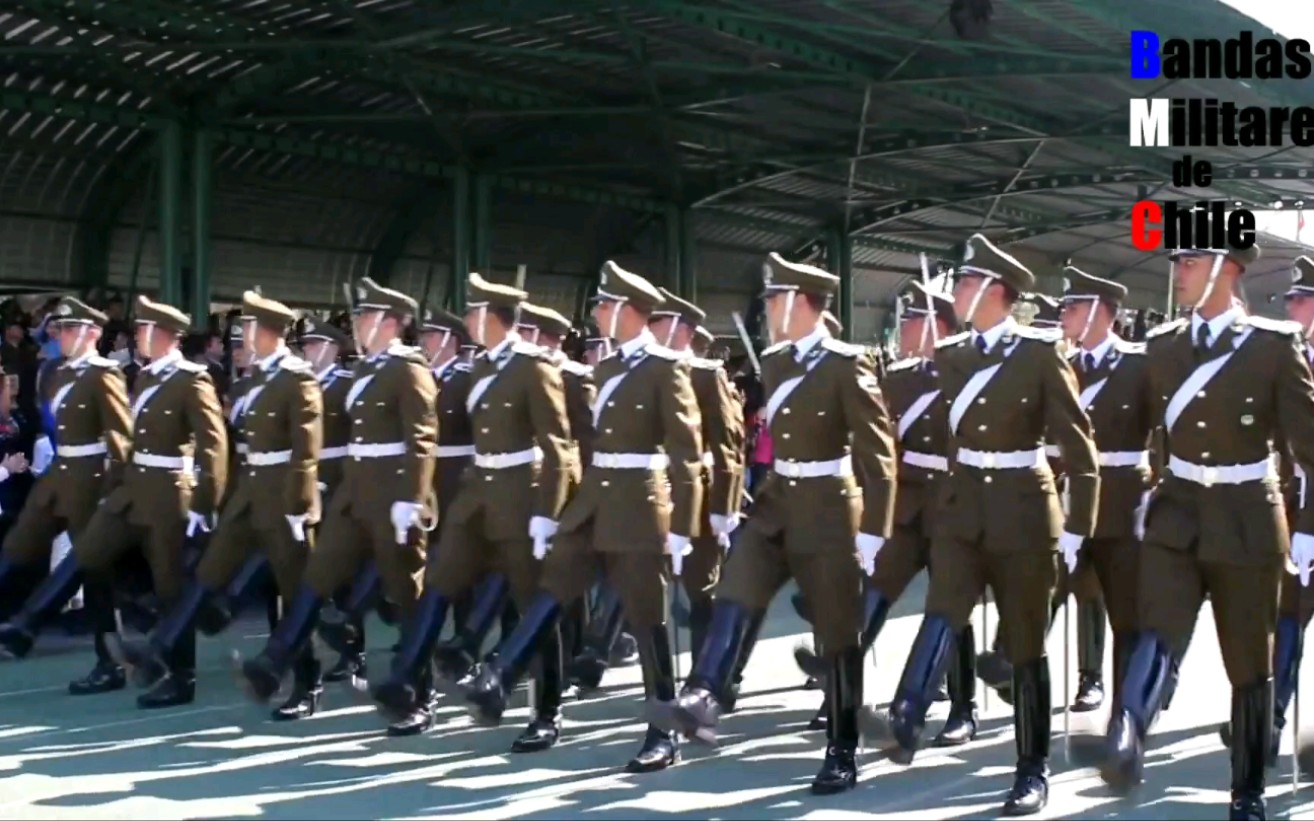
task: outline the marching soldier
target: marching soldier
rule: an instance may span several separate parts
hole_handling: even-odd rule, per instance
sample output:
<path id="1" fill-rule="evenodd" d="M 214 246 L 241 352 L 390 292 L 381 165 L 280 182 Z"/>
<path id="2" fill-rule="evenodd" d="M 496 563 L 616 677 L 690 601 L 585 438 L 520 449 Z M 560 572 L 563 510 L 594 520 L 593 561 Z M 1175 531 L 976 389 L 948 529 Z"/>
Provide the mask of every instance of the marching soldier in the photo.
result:
<path id="1" fill-rule="evenodd" d="M 1140 568 L 1138 604 L 1140 633 L 1124 674 L 1121 709 L 1110 718 L 1103 778 L 1117 788 L 1129 788 L 1141 779 L 1147 734 L 1161 706 L 1174 650 L 1189 637 L 1205 596 L 1211 601 L 1224 662 L 1232 686 L 1231 819 L 1264 819 L 1265 772 L 1274 726 L 1273 649 L 1282 581 L 1283 555 L 1288 550 L 1305 586 L 1314 557 L 1314 507 L 1305 499 L 1290 531 L 1274 467 L 1272 441 L 1284 441 L 1292 451 L 1294 465 L 1307 475 L 1314 469 L 1314 392 L 1301 325 L 1252 317 L 1232 297 L 1238 280 L 1259 255 L 1257 245 L 1242 251 L 1177 251 L 1173 256 L 1177 303 L 1195 306 L 1193 317 L 1164 324 L 1146 336 L 1151 396 L 1166 435 L 1167 471 L 1149 501 Z"/>
<path id="2" fill-rule="evenodd" d="M 593 584 L 599 564 L 605 568 L 607 585 L 620 594 L 625 618 L 637 633 L 646 695 L 651 700 L 668 701 L 674 697 L 673 661 L 665 619 L 665 566 L 668 555 L 677 576 L 697 532 L 702 490 L 701 421 L 686 359 L 656 342 L 647 326 L 650 314 L 665 302 L 660 292 L 650 282 L 608 261 L 601 272 L 594 318 L 620 344 L 616 354 L 601 361 L 593 373 L 599 388 L 592 415 L 596 432 L 593 456 L 579 490 L 562 511 L 544 567 L 540 591 L 529 604 L 515 630 L 501 642 L 495 659 L 483 664 L 466 693 L 478 721 L 499 723 L 510 692 L 526 671 L 537 647 L 553 632 L 564 610 Z M 641 749 L 625 768 L 630 772 L 648 772 L 667 768 L 679 760 L 675 736 L 650 726 Z"/>
<path id="3" fill-rule="evenodd" d="M 862 577 L 891 533 L 896 469 L 892 424 L 870 363 L 862 348 L 833 339 L 821 315 L 838 288 L 840 278 L 815 267 L 791 263 L 772 253 L 764 265 L 767 315 L 778 342 L 762 353 L 762 374 L 770 432 L 775 446 L 773 471 L 755 495 L 754 506 L 720 582 L 707 639 L 679 699 L 654 710 L 657 721 L 690 737 L 708 738 L 725 706 L 725 695 L 754 624 L 784 582 L 793 575 L 814 609 L 815 626 L 828 664 L 828 745 L 824 764 L 812 784 L 813 793 L 830 794 L 853 788 L 857 778 L 858 711 L 862 700 L 863 663 L 858 634 L 862 619 Z"/>
<path id="4" fill-rule="evenodd" d="M 400 344 L 401 332 L 418 311 L 414 299 L 364 278 L 355 289 L 354 333 L 363 357 L 356 368 L 344 402 L 350 416 L 352 433 L 340 481 L 324 511 L 316 542 L 295 595 L 285 599 L 283 617 L 258 655 L 241 663 L 241 684 L 251 698 L 264 703 L 276 692 L 285 673 L 303 654 L 317 623 L 322 605 L 355 577 L 363 565 L 372 559 L 378 567 L 384 595 L 408 617 L 419 598 L 421 574 L 425 561 L 425 533 L 437 507 L 433 498 L 433 471 L 437 435 L 436 388 L 426 360 L 417 350 Z"/>
<path id="5" fill-rule="evenodd" d="M 242 574 L 257 549 L 263 549 L 284 602 L 296 592 L 311 548 L 308 524 L 317 518 L 320 504 L 317 473 L 322 441 L 322 403 L 320 389 L 310 363 L 291 354 L 283 338 L 297 317 L 289 307 L 250 291 L 244 293 L 242 323 L 252 364 L 245 391 L 234 407 L 242 430 L 241 477 L 220 512 L 218 523 L 196 568 L 195 575 L 149 638 L 147 647 L 124 646 L 126 661 L 141 686 L 152 686 L 165 677 L 181 684 L 186 675 L 172 660 L 180 657 L 184 644 L 194 649 L 197 618 L 210 600 L 223 595 L 235 578 Z M 322 690 L 321 669 L 311 647 L 304 648 L 294 664 L 294 685 L 288 701 L 271 713 L 274 720 L 292 720 L 314 715 Z"/>
<path id="6" fill-rule="evenodd" d="M 987 585 L 992 588 L 1000 616 L 1005 651 L 1013 668 L 1014 724 L 1018 757 L 1015 779 L 1004 804 L 1005 815 L 1028 815 L 1041 811 L 1047 804 L 1051 685 L 1045 638 L 1057 575 L 1057 551 L 1072 558 L 1093 532 L 1099 492 L 1098 463 L 1089 420 L 1080 406 L 1075 375 L 1058 348 L 1060 333 L 1021 326 L 1010 315 L 1021 295 L 1033 289 L 1035 278 L 1029 270 L 978 234 L 969 238 L 953 289 L 956 313 L 973 330 L 941 340 L 934 357 L 943 399 L 947 404 L 952 459 L 938 500 L 946 512 L 934 536 L 925 616 L 888 712 L 896 761 L 909 764 L 916 750 L 935 688 L 947 664 L 954 636 L 965 626 Z M 1069 507 L 1065 521 L 1043 444 L 1047 434 L 1058 443 L 1067 471 Z"/>
<path id="7" fill-rule="evenodd" d="M 117 561 L 131 548 L 141 543 L 150 568 L 155 590 L 167 613 L 182 605 L 185 588 L 185 542 L 209 534 L 228 479 L 228 443 L 222 409 L 206 367 L 184 359 L 178 346 L 192 319 L 177 309 L 139 297 L 135 315 L 138 349 L 149 353 L 150 362 L 137 377 L 137 396 L 132 406 L 133 450 L 124 481 L 105 498 L 73 544 L 73 555 L 56 567 L 12 625 L 0 631 L 0 641 L 12 649 L 29 644 L 46 613 L 41 606 L 72 595 L 82 571 L 92 578 L 108 579 Z M 195 692 L 195 635 L 192 631 L 169 647 L 166 673 L 136 700 L 139 707 L 149 709 L 192 703 Z"/>
<path id="8" fill-rule="evenodd" d="M 477 274 L 469 275 L 466 325 L 474 339 L 489 348 L 474 363 L 471 390 L 466 398 L 475 444 L 474 464 L 461 483 L 445 518 L 438 555 L 429 567 L 420 604 L 402 631 L 402 643 L 387 679 L 371 689 L 382 713 L 395 720 L 417 710 L 425 698 L 433 648 L 450 606 L 491 573 L 504 575 L 512 597 L 523 610 L 538 585 L 541 564 L 578 471 L 575 449 L 571 441 L 561 372 L 544 348 L 523 341 L 515 331 L 517 314 L 528 294 L 518 289 L 489 282 Z M 512 746 L 512 752 L 535 752 L 554 746 L 560 734 L 560 699 L 563 688 L 560 634 L 553 628 L 534 643 L 543 653 L 538 679 L 539 699 L 531 723 Z"/>
<path id="9" fill-rule="evenodd" d="M 125 379 L 114 361 L 95 354 L 108 317 L 71 297 L 63 299 L 49 323 L 58 336 L 64 361 L 51 375 L 50 429 L 56 443 L 54 462 L 41 475 L 6 535 L 0 559 L 0 588 L 19 602 L 29 589 L 21 584 L 49 567 L 52 543 L 79 538 L 102 499 L 121 482 L 131 446 L 131 426 Z M 105 637 L 117 631 L 112 588 L 101 580 L 89 580 L 84 586 L 84 609 L 92 623 L 97 661 L 90 674 L 69 684 L 70 693 L 77 695 L 100 693 L 124 688 L 126 675 L 111 657 Z M 40 622 L 56 615 L 77 586 L 71 588 L 42 586 L 40 595 L 28 600 L 24 614 L 17 617 L 13 626 L 34 633 Z M 24 641 L 5 644 L 21 656 L 28 651 Z"/>

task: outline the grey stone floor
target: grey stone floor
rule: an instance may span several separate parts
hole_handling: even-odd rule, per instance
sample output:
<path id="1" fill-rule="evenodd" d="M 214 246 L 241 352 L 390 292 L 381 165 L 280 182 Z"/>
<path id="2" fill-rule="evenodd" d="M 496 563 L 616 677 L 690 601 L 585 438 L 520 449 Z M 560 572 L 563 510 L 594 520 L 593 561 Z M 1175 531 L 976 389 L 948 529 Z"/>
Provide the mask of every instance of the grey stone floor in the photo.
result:
<path id="1" fill-rule="evenodd" d="M 803 631 L 782 593 L 749 669 L 741 711 L 726 720 L 720 749 L 687 747 L 684 764 L 664 773 L 633 777 L 619 770 L 639 741 L 639 672 L 634 666 L 614 672 L 602 697 L 567 706 L 567 730 L 561 745 L 546 754 L 513 757 L 506 749 L 527 715 L 519 696 L 502 729 L 476 729 L 457 704 L 443 708 L 441 726 L 427 737 L 386 739 L 373 709 L 332 688 L 316 718 L 292 725 L 273 725 L 238 695 L 227 669 L 228 642 L 204 642 L 200 696 L 193 706 L 154 714 L 136 711 L 129 692 L 76 700 L 64 694 L 64 682 L 85 670 L 89 653 L 81 643 L 52 641 L 34 659 L 0 666 L 0 817 L 25 819 L 193 819 L 261 817 L 274 819 L 447 818 L 475 819 L 822 818 L 948 819 L 996 817 L 1014 757 L 1009 709 L 994 699 L 985 713 L 981 737 L 966 749 L 925 752 L 906 770 L 868 754 L 858 790 L 839 797 L 815 799 L 805 789 L 820 760 L 825 739 L 804 729 L 821 696 L 804 690 L 789 653 Z M 1056 713 L 1051 803 L 1043 818 L 1213 819 L 1226 817 L 1227 758 L 1214 730 L 1228 713 L 1229 693 L 1207 609 L 1201 619 L 1177 701 L 1155 730 L 1145 786 L 1132 800 L 1108 795 L 1094 772 L 1063 763 L 1062 714 Z M 867 701 L 888 701 L 917 625 L 923 586 L 912 588 L 877 646 L 881 669 L 868 668 Z M 1314 784 L 1294 793 L 1285 756 L 1270 788 L 1270 817 L 1314 818 Z M 1062 703 L 1063 632 L 1056 630 L 1051 644 L 1057 705 Z M 243 622 L 231 644 L 248 651 L 259 645 L 259 622 Z M 374 661 L 382 667 L 392 632 L 380 626 L 373 631 Z M 1073 732 L 1094 731 L 1105 720 L 1073 717 Z M 935 732 L 944 709 L 939 706 L 927 731 Z"/>

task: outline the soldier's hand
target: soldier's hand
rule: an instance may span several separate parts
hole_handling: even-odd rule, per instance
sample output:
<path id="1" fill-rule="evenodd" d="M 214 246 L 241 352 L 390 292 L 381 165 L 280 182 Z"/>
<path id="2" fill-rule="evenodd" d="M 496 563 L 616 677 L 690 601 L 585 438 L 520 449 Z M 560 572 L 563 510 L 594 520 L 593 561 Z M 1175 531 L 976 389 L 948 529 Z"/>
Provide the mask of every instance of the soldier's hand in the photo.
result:
<path id="1" fill-rule="evenodd" d="M 306 534 L 305 527 L 308 517 L 304 515 L 297 516 L 289 515 L 284 515 L 294 536 L 294 540 L 300 543 L 306 542 Z"/>
<path id="2" fill-rule="evenodd" d="M 24 453 L 18 452 L 5 457 L 0 466 L 10 474 L 22 473 L 29 470 L 29 464 Z"/>
<path id="3" fill-rule="evenodd" d="M 739 516 L 726 516 L 712 513 L 709 517 L 711 527 L 721 548 L 727 552 L 731 546 L 731 535 L 737 527 L 739 522 Z"/>
<path id="4" fill-rule="evenodd" d="M 1143 540 L 1145 536 L 1148 510 L 1151 495 L 1151 491 L 1146 491 L 1142 494 L 1140 502 L 1134 512 L 1134 535 L 1138 541 Z"/>
<path id="5" fill-rule="evenodd" d="M 417 503 L 399 501 L 392 504 L 390 512 L 390 520 L 394 528 L 395 538 L 398 545 L 406 544 L 410 528 L 419 522 L 421 505 Z"/>
<path id="6" fill-rule="evenodd" d="M 201 533 L 209 533 L 212 527 L 209 517 L 193 511 L 189 511 L 185 534 L 187 538 L 192 538 Z"/>
<path id="7" fill-rule="evenodd" d="M 1075 572 L 1079 554 L 1084 542 L 1084 537 L 1064 531 L 1060 534 L 1059 547 L 1063 555 L 1064 561 L 1069 573 Z"/>
<path id="8" fill-rule="evenodd" d="M 1299 576 L 1302 586 L 1308 586 L 1310 581 L 1311 569 L 1314 564 L 1314 536 L 1303 533 L 1296 533 L 1292 535 L 1291 552 L 1291 559 L 1296 572 Z"/>
<path id="9" fill-rule="evenodd" d="M 682 573 L 683 558 L 693 551 L 690 537 L 669 533 L 666 540 L 666 552 L 671 558 L 673 575 L 679 577 Z"/>
<path id="10" fill-rule="evenodd" d="M 886 540 L 882 537 L 863 533 L 858 533 L 855 538 L 855 546 L 860 558 L 863 570 L 868 575 L 874 574 L 876 557 L 884 545 Z"/>
<path id="11" fill-rule="evenodd" d="M 528 534 L 533 541 L 533 555 L 536 560 L 542 560 L 551 549 L 551 539 L 555 536 L 558 529 L 558 523 L 546 517 L 538 516 L 533 516 L 529 523 Z"/>

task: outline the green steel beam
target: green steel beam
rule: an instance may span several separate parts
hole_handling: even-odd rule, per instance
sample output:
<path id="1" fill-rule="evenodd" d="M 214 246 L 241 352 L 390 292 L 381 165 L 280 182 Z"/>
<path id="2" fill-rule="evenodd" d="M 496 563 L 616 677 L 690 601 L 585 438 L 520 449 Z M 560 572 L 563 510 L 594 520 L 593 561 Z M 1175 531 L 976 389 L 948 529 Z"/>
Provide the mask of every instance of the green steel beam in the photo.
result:
<path id="1" fill-rule="evenodd" d="M 493 179 L 486 173 L 479 173 L 474 176 L 473 187 L 471 250 L 473 269 L 483 272 L 490 271 L 492 263 L 493 227 L 492 207 L 493 203 Z"/>
<path id="2" fill-rule="evenodd" d="M 423 224 L 440 209 L 451 195 L 446 184 L 426 179 L 410 189 L 399 202 L 392 218 L 384 229 L 370 256 L 367 268 L 368 276 L 385 285 L 391 278 L 397 262 L 404 254 L 411 239 Z"/>
<path id="3" fill-rule="evenodd" d="M 847 341 L 851 341 L 853 337 L 854 289 L 853 250 L 851 237 L 839 226 L 831 228 L 827 233 L 826 264 L 830 272 L 839 278 L 840 288 L 836 308 L 836 314 L 842 327 L 842 337 Z"/>
<path id="4" fill-rule="evenodd" d="M 452 200 L 452 253 L 446 303 L 449 309 L 459 315 L 465 312 L 465 282 L 471 270 L 470 242 L 472 237 L 471 224 L 471 200 L 472 174 L 467 166 L 459 166 L 456 172 L 451 190 Z M 489 271 L 482 271 L 486 276 Z"/>
<path id="5" fill-rule="evenodd" d="M 670 203 L 665 209 L 663 224 L 665 235 L 665 241 L 663 246 L 665 266 L 664 286 L 678 295 L 682 295 L 682 253 L 684 249 L 681 234 L 681 223 L 680 206 Z"/>
<path id="6" fill-rule="evenodd" d="M 181 249 L 183 204 L 183 167 L 185 150 L 182 125 L 176 122 L 169 122 L 161 129 L 159 144 L 160 209 L 158 230 L 159 250 L 159 299 L 166 304 L 181 307 L 183 294 Z"/>
<path id="7" fill-rule="evenodd" d="M 686 300 L 697 303 L 699 290 L 699 275 L 696 225 L 693 210 L 688 207 L 681 207 L 679 212 L 681 249 L 680 254 L 680 290 L 676 293 Z"/>
<path id="8" fill-rule="evenodd" d="M 106 288 L 109 282 L 108 264 L 113 232 L 124 208 L 134 194 L 138 192 L 153 168 L 158 168 L 157 140 L 153 133 L 141 132 L 131 146 L 107 164 L 88 190 L 78 216 L 76 239 L 77 255 L 81 262 L 81 279 L 91 287 Z"/>
<path id="9" fill-rule="evenodd" d="M 195 321 L 202 325 L 208 315 L 212 294 L 211 247 L 212 233 L 211 215 L 214 196 L 213 171 L 213 144 L 208 131 L 197 128 L 192 134 L 191 147 L 192 172 L 191 176 L 192 194 L 192 217 L 191 230 L 192 256 L 189 309 Z"/>

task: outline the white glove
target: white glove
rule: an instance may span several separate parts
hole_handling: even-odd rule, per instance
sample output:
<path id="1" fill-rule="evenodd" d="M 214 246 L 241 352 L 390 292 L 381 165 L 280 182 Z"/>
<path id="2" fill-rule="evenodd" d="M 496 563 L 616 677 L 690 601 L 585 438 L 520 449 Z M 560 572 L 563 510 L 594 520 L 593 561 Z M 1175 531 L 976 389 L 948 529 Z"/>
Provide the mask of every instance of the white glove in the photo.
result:
<path id="1" fill-rule="evenodd" d="M 729 550 L 731 543 L 731 536 L 739 523 L 739 516 L 726 516 L 712 513 L 709 517 L 710 524 L 718 543 L 723 550 Z"/>
<path id="2" fill-rule="evenodd" d="M 558 523 L 546 517 L 540 516 L 533 516 L 529 523 L 528 534 L 533 541 L 533 555 L 536 560 L 542 560 L 551 549 L 551 540 L 555 535 L 558 529 Z"/>
<path id="3" fill-rule="evenodd" d="M 1309 586 L 1311 574 L 1311 566 L 1314 562 L 1314 536 L 1303 533 L 1295 533 L 1292 537 L 1290 556 L 1297 575 L 1299 575 L 1302 586 Z"/>
<path id="4" fill-rule="evenodd" d="M 1148 509 L 1151 496 L 1151 491 L 1146 491 L 1142 494 L 1140 502 L 1134 512 L 1134 534 L 1137 540 L 1143 540 L 1145 536 Z"/>
<path id="5" fill-rule="evenodd" d="M 678 577 L 682 574 L 682 566 L 683 558 L 692 552 L 692 544 L 689 537 L 673 533 L 669 533 L 666 540 L 666 552 L 671 558 L 673 574 Z"/>
<path id="6" fill-rule="evenodd" d="M 390 520 L 394 528 L 395 539 L 398 546 L 406 543 L 409 530 L 418 523 L 421 505 L 417 503 L 397 501 L 392 504 L 390 510 Z"/>
<path id="7" fill-rule="evenodd" d="M 36 439 L 33 449 L 33 457 L 31 467 L 31 472 L 37 475 L 43 474 L 48 468 L 53 460 L 55 453 L 54 448 L 48 436 L 42 435 Z"/>
<path id="8" fill-rule="evenodd" d="M 1074 572 L 1076 568 L 1079 554 L 1085 541 L 1084 537 L 1065 531 L 1059 537 L 1059 547 L 1069 573 Z"/>
<path id="9" fill-rule="evenodd" d="M 855 538 L 855 545 L 861 559 L 863 570 L 867 575 L 873 574 L 876 557 L 886 542 L 885 538 L 865 533 L 858 533 Z"/>
<path id="10" fill-rule="evenodd" d="M 322 482 L 317 482 L 317 490 L 321 495 L 327 492 L 328 487 L 326 483 Z"/>
<path id="11" fill-rule="evenodd" d="M 189 511 L 185 534 L 189 539 L 201 533 L 209 533 L 212 529 L 212 525 L 209 517 L 200 514 L 193 511 Z"/>
<path id="12" fill-rule="evenodd" d="M 305 527 L 308 517 L 304 515 L 295 516 L 291 515 L 284 515 L 291 529 L 295 541 L 303 544 L 306 540 L 306 534 Z"/>

